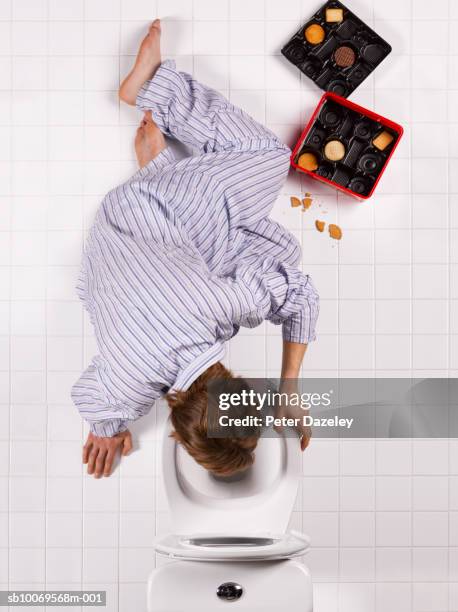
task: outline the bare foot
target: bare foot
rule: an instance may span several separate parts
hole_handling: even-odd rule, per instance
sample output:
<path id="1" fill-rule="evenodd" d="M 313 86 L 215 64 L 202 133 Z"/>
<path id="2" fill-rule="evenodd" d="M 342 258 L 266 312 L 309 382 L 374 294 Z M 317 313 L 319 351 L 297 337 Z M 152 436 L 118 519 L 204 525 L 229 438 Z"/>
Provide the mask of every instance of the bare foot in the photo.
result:
<path id="1" fill-rule="evenodd" d="M 135 139 L 135 149 L 139 166 L 142 167 L 146 165 L 157 156 L 160 152 L 166 148 L 165 140 L 163 135 L 156 124 L 153 120 L 151 115 L 151 111 L 147 111 L 144 115 L 144 117 L 137 131 Z"/>
<path id="2" fill-rule="evenodd" d="M 140 46 L 135 63 L 134 67 L 122 83 L 119 90 L 119 98 L 130 105 L 135 105 L 137 95 L 141 87 L 147 80 L 151 79 L 161 63 L 160 45 L 161 29 L 160 19 L 157 19 L 152 22 L 147 35 L 143 40 Z"/>

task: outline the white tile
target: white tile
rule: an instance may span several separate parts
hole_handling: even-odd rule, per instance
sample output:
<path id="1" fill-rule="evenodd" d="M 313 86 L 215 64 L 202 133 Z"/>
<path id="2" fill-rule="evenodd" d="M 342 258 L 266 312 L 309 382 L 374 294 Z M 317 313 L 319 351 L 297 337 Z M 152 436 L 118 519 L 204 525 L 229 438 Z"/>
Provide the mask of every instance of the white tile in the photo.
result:
<path id="1" fill-rule="evenodd" d="M 313 575 L 315 582 L 334 582 L 338 580 L 339 568 L 339 560 L 338 549 L 330 548 L 314 548 L 307 554 L 307 566 Z"/>
<path id="2" fill-rule="evenodd" d="M 376 368 L 384 370 L 395 369 L 404 370 L 411 368 L 411 340 L 409 335 L 393 335 L 387 334 L 377 336 L 375 349 L 376 355 Z"/>
<path id="3" fill-rule="evenodd" d="M 331 476 L 338 475 L 339 471 L 339 450 L 338 441 L 332 440 L 312 440 L 306 452 L 302 455 L 303 473 L 306 476 Z"/>
<path id="4" fill-rule="evenodd" d="M 212 2 L 212 0 L 194 0 L 193 7 L 193 18 L 196 20 L 223 20 L 227 18 L 229 13 L 229 6 L 228 0 L 222 0 L 217 3 Z"/>
<path id="5" fill-rule="evenodd" d="M 116 92 L 98 91 L 86 91 L 84 94 L 84 116 L 86 125 L 116 125 L 119 121 L 119 100 Z"/>
<path id="6" fill-rule="evenodd" d="M 49 159 L 59 161 L 81 160 L 83 157 L 83 133 L 80 127 L 67 127 L 57 126 L 48 128 L 49 140 Z"/>
<path id="7" fill-rule="evenodd" d="M 375 559 L 372 549 L 364 548 L 340 548 L 340 577 L 342 581 L 372 581 L 375 577 Z"/>
<path id="8" fill-rule="evenodd" d="M 374 609 L 375 601 L 375 589 L 373 584 L 357 583 L 343 583 L 339 585 L 339 612 L 363 612 Z"/>
<path id="9" fill-rule="evenodd" d="M 407 300 L 401 300 L 391 301 L 387 300 L 382 303 L 377 304 L 376 311 L 376 331 L 380 334 L 400 334 L 409 332 L 411 327 L 411 303 Z"/>
<path id="10" fill-rule="evenodd" d="M 75 507 L 75 512 L 68 512 L 62 513 L 52 512 L 48 512 L 46 516 L 46 543 L 48 547 L 68 548 L 79 547 L 82 545 L 82 514 L 77 512 Z"/>
<path id="11" fill-rule="evenodd" d="M 102 549 L 88 548 L 83 550 L 83 579 L 85 583 L 103 582 L 114 583 L 118 582 L 118 552 L 116 549 L 104 548 Z"/>
<path id="12" fill-rule="evenodd" d="M 109 548 L 118 546 L 119 521 L 119 517 L 116 513 L 93 512 L 85 512 L 84 517 L 83 529 L 84 537 L 84 546 L 87 548 Z"/>
<path id="13" fill-rule="evenodd" d="M 71 583 L 80 581 L 81 577 L 82 553 L 81 549 L 77 548 L 56 548 L 48 547 L 46 557 L 46 581 L 58 583 L 69 582 Z"/>
<path id="14" fill-rule="evenodd" d="M 427 55 L 428 56 L 436 54 L 441 55 L 447 55 L 447 49 L 448 21 L 413 21 L 412 28 L 413 28 L 412 37 L 412 52 L 415 54 Z M 434 27 L 435 37 L 428 36 L 428 33 L 432 27 Z"/>
<path id="15" fill-rule="evenodd" d="M 426 370 L 443 369 L 447 367 L 447 336 L 421 335 L 413 335 L 413 368 L 421 370 Z"/>
<path id="16" fill-rule="evenodd" d="M 416 474 L 430 475 L 439 474 L 448 474 L 448 446 L 447 442 L 440 440 L 415 440 L 413 443 L 413 472 Z"/>
<path id="17" fill-rule="evenodd" d="M 49 403 L 67 405 L 70 401 L 70 393 L 72 387 L 81 374 L 80 368 L 78 371 L 68 372 L 55 372 L 48 370 L 47 383 L 47 399 Z"/>
<path id="18" fill-rule="evenodd" d="M 52 90 L 81 90 L 83 87 L 83 82 L 84 66 L 82 57 L 67 57 L 55 56 L 49 58 L 48 62 L 49 76 L 49 88 Z"/>
<path id="19" fill-rule="evenodd" d="M 410 512 L 378 512 L 376 520 L 376 544 L 378 547 L 385 546 L 411 546 L 411 525 L 412 517 Z"/>
<path id="20" fill-rule="evenodd" d="M 122 478 L 120 484 L 120 506 L 121 512 L 144 512 L 149 511 L 153 512 L 155 508 L 155 478 Z"/>
<path id="21" fill-rule="evenodd" d="M 300 0 L 289 0 L 280 4 L 274 0 L 265 0 L 265 18 L 271 20 L 299 20 L 302 15 L 302 10 L 303 6 Z M 307 12 L 310 10 L 307 6 Z"/>
<path id="22" fill-rule="evenodd" d="M 365 265 L 341 265 L 338 270 L 339 278 L 339 297 L 346 299 L 369 299 L 373 298 L 374 285 L 373 280 L 373 271 L 371 266 Z"/>
<path id="23" fill-rule="evenodd" d="M 29 301 L 14 301 L 14 307 L 11 311 L 11 333 L 15 336 L 35 334 L 42 334 L 45 330 L 45 302 Z"/>
<path id="24" fill-rule="evenodd" d="M 412 571 L 411 564 L 411 549 L 408 547 L 398 547 L 394 548 L 386 547 L 381 547 L 376 549 L 376 577 L 378 581 L 391 581 L 395 582 L 400 581 L 410 581 Z"/>
<path id="25" fill-rule="evenodd" d="M 45 375 L 41 372 L 14 372 L 11 377 L 11 400 L 13 403 L 24 404 L 41 404 L 45 403 L 46 390 L 45 385 Z"/>
<path id="26" fill-rule="evenodd" d="M 119 51 L 120 35 L 120 26 L 119 22 L 109 22 L 98 21 L 90 22 L 85 23 L 84 37 L 85 53 L 88 55 L 118 55 Z"/>
<path id="27" fill-rule="evenodd" d="M 102 161 L 107 160 L 117 160 L 120 156 L 119 150 L 120 146 L 120 132 L 112 126 L 108 127 L 96 126 L 86 127 L 85 134 L 85 159 Z"/>
<path id="28" fill-rule="evenodd" d="M 49 477 L 79 476 L 82 470 L 81 457 L 81 446 L 80 442 L 74 441 L 48 441 L 47 468 L 47 473 Z"/>
<path id="29" fill-rule="evenodd" d="M 10 479 L 6 477 L 0 477 L 0 511 L 6 514 L 9 510 L 8 505 L 9 501 L 8 496 L 9 498 L 8 487 L 9 481 Z M 11 479 L 12 489 L 14 484 L 14 479 Z"/>
<path id="30" fill-rule="evenodd" d="M 414 612 L 432 612 L 438 609 L 446 609 L 448 604 L 448 589 L 447 584 L 417 583 L 413 584 L 413 608 Z"/>
<path id="31" fill-rule="evenodd" d="M 45 513 L 25 513 L 13 512 L 10 516 L 10 541 L 9 543 L 11 547 L 26 548 L 41 548 L 45 546 Z"/>
<path id="32" fill-rule="evenodd" d="M 82 338 L 76 337 L 59 337 L 48 337 L 47 342 L 47 361 L 48 369 L 52 371 L 76 371 L 82 367 L 82 351 L 83 347 Z"/>
<path id="33" fill-rule="evenodd" d="M 431 108 L 435 108 L 434 121 L 445 121 L 447 109 L 446 100 L 446 96 L 444 92 L 431 90 L 432 91 L 422 90 L 421 95 L 417 95 L 412 98 L 412 102 L 411 117 L 408 119 L 415 122 L 429 122 L 431 119 Z M 426 185 L 426 189 L 430 188 L 424 180 L 421 180 L 419 185 Z M 442 171 L 440 176 L 443 176 Z"/>
<path id="34" fill-rule="evenodd" d="M 224 55 L 228 52 L 229 38 L 228 26 L 226 22 L 220 21 L 214 21 L 210 22 L 204 21 L 195 21 L 193 25 L 193 50 L 195 55 Z M 170 29 L 170 24 L 167 24 L 168 29 Z M 175 49 L 173 52 L 178 53 Z"/>
<path id="35" fill-rule="evenodd" d="M 410 477 L 398 476 L 378 476 L 376 482 L 376 508 L 380 511 L 406 511 L 411 509 L 412 505 L 411 482 Z"/>
<path id="36" fill-rule="evenodd" d="M 448 319 L 448 303 L 444 300 L 414 300 L 413 305 L 413 332 L 419 334 L 443 334 L 447 333 Z"/>
<path id="37" fill-rule="evenodd" d="M 231 0 L 229 6 L 231 19 L 240 20 L 256 20 L 262 18 L 264 15 L 264 0 L 252 0 L 248 3 L 243 0 Z"/>
<path id="38" fill-rule="evenodd" d="M 447 265 L 423 264 L 417 264 L 412 267 L 413 283 L 413 298 L 447 298 L 448 277 Z"/>
<path id="39" fill-rule="evenodd" d="M 314 546 L 321 547 L 336 547 L 338 544 L 339 522 L 339 514 L 336 512 L 302 512 L 303 520 L 303 528 L 305 532 L 313 535 Z"/>
<path id="40" fill-rule="evenodd" d="M 151 514 L 147 513 L 132 512 L 122 512 L 120 515 L 120 547 L 148 547 L 152 546 L 155 533 L 155 527 L 154 523 L 151 519 Z"/>
<path id="41" fill-rule="evenodd" d="M 340 446 L 340 473 L 344 475 L 370 475 L 375 473 L 375 445 L 372 441 L 355 440 L 351 441 L 347 440 L 342 440 Z"/>
<path id="42" fill-rule="evenodd" d="M 82 237 L 81 232 L 75 231 L 63 231 L 59 232 L 49 232 L 47 243 L 47 261 L 49 265 L 78 265 L 81 259 Z"/>
<path id="43" fill-rule="evenodd" d="M 413 548 L 413 580 L 417 582 L 425 582 L 429 581 L 433 582 L 444 581 L 448 579 L 448 550 L 445 548 L 435 548 L 430 547 L 426 548 Z"/>
<path id="44" fill-rule="evenodd" d="M 119 480 L 113 475 L 107 478 L 97 479 L 89 475 L 85 474 L 83 479 L 84 495 L 84 512 L 115 512 L 119 507 Z"/>
<path id="45" fill-rule="evenodd" d="M 44 440 L 46 436 L 46 423 L 47 415 L 46 406 L 34 405 L 30 406 L 26 405 L 15 405 L 11 407 L 11 439 L 16 440 Z"/>
<path id="46" fill-rule="evenodd" d="M 449 520 L 447 512 L 413 512 L 413 546 L 447 546 L 449 540 Z M 450 522 L 450 527 L 452 527 L 452 522 Z"/>
<path id="47" fill-rule="evenodd" d="M 374 366 L 374 344 L 375 340 L 373 336 L 367 335 L 341 335 L 339 343 L 339 363 L 341 368 L 349 370 L 354 369 L 372 369 Z"/>
<path id="48" fill-rule="evenodd" d="M 151 20 L 154 15 L 154 4 L 152 4 L 150 0 L 121 0 L 121 19 L 138 19 Z"/>
<path id="49" fill-rule="evenodd" d="M 65 477 L 63 478 L 48 478 L 47 483 L 47 495 L 46 499 L 47 505 L 47 512 L 74 512 L 82 507 L 82 487 L 81 478 L 71 478 Z"/>
<path id="50" fill-rule="evenodd" d="M 264 21 L 230 21 L 229 46 L 229 50 L 232 55 L 260 55 L 264 53 Z"/>
<path id="51" fill-rule="evenodd" d="M 158 15 L 162 18 L 167 17 L 172 19 L 192 20 L 192 4 L 187 0 L 158 0 Z"/>
<path id="52" fill-rule="evenodd" d="M 392 612 L 404 612 L 411 609 L 412 591 L 411 585 L 408 583 L 381 583 L 376 585 L 376 611 L 381 612 L 385 610 L 389 610 Z"/>
<path id="53" fill-rule="evenodd" d="M 12 232 L 11 249 L 12 265 L 23 266 L 31 266 L 35 265 L 40 266 L 45 265 L 46 261 L 46 234 L 43 232 Z"/>
<path id="54" fill-rule="evenodd" d="M 49 18 L 52 19 L 64 19 L 62 20 L 71 19 L 78 20 L 83 18 L 84 14 L 84 0 L 72 0 L 72 2 L 63 2 L 60 0 L 49 0 L 48 4 Z"/>
<path id="55" fill-rule="evenodd" d="M 44 441 L 22 441 L 16 440 L 11 443 L 10 458 L 10 473 L 14 476 L 20 476 L 39 477 L 45 475 L 46 459 L 46 445 Z"/>
<path id="56" fill-rule="evenodd" d="M 58 21 L 60 22 L 50 22 L 48 30 L 48 51 L 50 55 L 81 55 L 83 52 L 83 22 L 68 21 L 70 22 Z"/>
<path id="57" fill-rule="evenodd" d="M 83 122 L 83 92 L 71 91 L 50 91 L 48 94 L 48 119 L 49 125 L 57 125 L 61 126 L 68 125 L 81 125 Z M 53 131 L 49 130 L 48 134 L 52 135 Z"/>
<path id="58" fill-rule="evenodd" d="M 348 511 L 365 510 L 367 511 L 375 509 L 375 483 L 374 478 L 363 476 L 346 476 L 341 478 L 340 499 L 340 509 Z"/>
<path id="59" fill-rule="evenodd" d="M 340 547 L 373 547 L 375 543 L 375 514 L 372 512 L 340 512 Z"/>
<path id="60" fill-rule="evenodd" d="M 410 263 L 410 231 L 401 229 L 397 230 L 394 229 L 386 230 L 379 230 L 375 231 L 375 257 L 378 264 L 405 264 Z"/>
<path id="61" fill-rule="evenodd" d="M 40 512 L 45 510 L 45 502 L 46 482 L 44 478 L 28 477 L 10 477 L 10 508 L 12 512 Z"/>
<path id="62" fill-rule="evenodd" d="M 86 19 L 102 19 L 100 20 L 117 19 L 120 17 L 120 0 L 99 0 L 95 3 L 90 0 L 85 0 L 85 15 Z"/>
<path id="63" fill-rule="evenodd" d="M 303 480 L 303 498 L 302 503 L 304 511 L 336 511 L 338 508 L 338 478 L 334 477 L 308 477 Z"/>
<path id="64" fill-rule="evenodd" d="M 128 610 L 132 605 L 132 601 L 141 601 L 144 606 L 143 600 L 136 596 L 134 600 L 130 600 L 130 593 L 127 589 L 128 586 L 133 587 L 135 582 L 141 581 L 143 595 L 146 591 L 144 584 L 153 568 L 154 552 L 152 548 L 144 548 L 124 548 L 120 557 L 119 571 L 121 583 L 121 600 L 124 600 L 127 605 L 123 609 Z M 129 599 L 126 598 L 129 592 Z"/>
<path id="65" fill-rule="evenodd" d="M 12 49 L 14 54 L 19 55 L 44 55 L 46 52 L 46 24 L 43 22 L 21 21 L 17 21 L 12 23 Z"/>
<path id="66" fill-rule="evenodd" d="M 90 56 L 84 58 L 85 90 L 99 91 L 110 90 L 114 91 L 118 89 L 119 85 L 119 76 L 117 62 L 114 62 L 112 57 L 88 57 Z"/>
<path id="67" fill-rule="evenodd" d="M 46 2 L 43 0 L 16 0 L 12 5 L 12 18 L 15 20 L 38 20 L 46 18 Z"/>
<path id="68" fill-rule="evenodd" d="M 194 71 L 193 76 L 198 80 L 215 89 L 227 89 L 229 84 L 228 67 L 228 62 L 224 59 L 210 55 L 208 56 L 198 56 L 194 58 Z"/>
<path id="69" fill-rule="evenodd" d="M 394 475 L 411 474 L 412 470 L 412 451 L 411 442 L 407 440 L 380 440 L 376 442 L 376 468 L 378 474 L 389 475 Z"/>
<path id="70" fill-rule="evenodd" d="M 10 561 L 9 576 L 10 582 L 20 582 L 30 584 L 40 583 L 44 581 L 45 571 L 45 548 L 12 548 L 10 551 Z"/>

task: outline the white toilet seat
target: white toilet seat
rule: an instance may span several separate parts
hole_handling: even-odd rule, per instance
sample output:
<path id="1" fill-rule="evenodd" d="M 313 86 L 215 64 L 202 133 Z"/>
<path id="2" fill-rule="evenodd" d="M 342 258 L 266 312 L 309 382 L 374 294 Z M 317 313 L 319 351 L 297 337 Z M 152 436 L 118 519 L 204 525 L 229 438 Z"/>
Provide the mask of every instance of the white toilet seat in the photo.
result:
<path id="1" fill-rule="evenodd" d="M 276 535 L 272 534 L 245 534 L 238 536 L 223 534 L 174 535 L 170 534 L 158 537 L 154 545 L 156 552 L 177 559 L 200 561 L 271 561 L 291 558 L 305 554 L 310 545 L 310 539 L 305 535 L 295 531 Z"/>

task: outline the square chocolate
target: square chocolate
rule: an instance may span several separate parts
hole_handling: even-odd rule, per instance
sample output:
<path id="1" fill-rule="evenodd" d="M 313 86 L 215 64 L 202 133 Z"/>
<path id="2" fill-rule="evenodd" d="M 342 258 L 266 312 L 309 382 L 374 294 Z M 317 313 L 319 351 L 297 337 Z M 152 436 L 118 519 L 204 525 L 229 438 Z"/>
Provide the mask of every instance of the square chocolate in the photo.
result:
<path id="1" fill-rule="evenodd" d="M 329 0 L 313 16 L 290 40 L 281 50 L 282 54 L 323 90 L 347 97 L 363 82 L 391 51 L 391 46 L 352 12 L 337 0 Z"/>

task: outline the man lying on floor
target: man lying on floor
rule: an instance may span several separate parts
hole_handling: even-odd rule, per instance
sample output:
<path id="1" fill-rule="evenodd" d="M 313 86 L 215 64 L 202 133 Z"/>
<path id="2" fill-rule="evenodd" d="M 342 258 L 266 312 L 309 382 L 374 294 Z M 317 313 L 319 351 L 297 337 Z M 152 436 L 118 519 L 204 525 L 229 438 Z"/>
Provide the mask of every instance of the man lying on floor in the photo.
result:
<path id="1" fill-rule="evenodd" d="M 142 43 L 134 67 L 121 86 L 119 98 L 145 112 L 134 142 L 140 168 L 128 181 L 109 192 L 103 200 L 87 240 L 77 291 L 94 326 L 99 352 L 72 389 L 72 397 L 82 416 L 90 423 L 90 433 L 83 450 L 83 462 L 88 464 L 88 474 L 109 476 L 116 454 L 127 454 L 132 446 L 128 423 L 148 413 L 157 398 L 167 396 L 176 438 L 198 463 L 217 475 L 230 475 L 253 464 L 257 436 L 240 439 L 209 439 L 206 434 L 206 384 L 213 379 L 233 376 L 222 364 L 226 344 L 242 327 L 256 327 L 266 320 L 283 326 L 282 379 L 297 379 L 307 344 L 314 339 L 319 299 L 309 277 L 297 270 L 302 251 L 291 234 L 267 217 L 288 174 L 290 151 L 275 135 L 214 91 L 175 69 L 173 61 L 160 62 L 160 21 L 155 20 Z M 193 148 L 197 154 L 178 162 L 164 141 L 164 133 Z M 303 450 L 309 441 L 306 427 L 300 430 Z"/>

